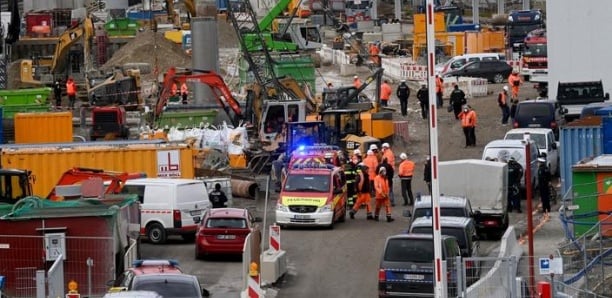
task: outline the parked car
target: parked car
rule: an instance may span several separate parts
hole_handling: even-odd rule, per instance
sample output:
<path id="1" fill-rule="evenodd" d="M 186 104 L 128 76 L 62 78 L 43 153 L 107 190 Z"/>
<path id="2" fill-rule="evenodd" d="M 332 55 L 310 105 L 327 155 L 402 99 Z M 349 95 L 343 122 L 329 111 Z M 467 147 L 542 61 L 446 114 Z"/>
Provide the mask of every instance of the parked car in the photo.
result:
<path id="1" fill-rule="evenodd" d="M 433 234 L 403 234 L 387 237 L 379 267 L 378 282 L 378 297 L 433 297 L 435 284 L 434 275 L 434 251 Z M 457 290 L 456 283 L 457 279 L 456 270 L 456 257 L 461 257 L 461 251 L 456 238 L 448 235 L 442 235 L 441 239 L 442 249 L 442 260 L 447 261 L 448 297 L 455 297 Z"/>
<path id="2" fill-rule="evenodd" d="M 513 128 L 548 128 L 552 129 L 555 135 L 555 140 L 558 140 L 559 128 L 564 122 L 563 118 L 560 112 L 560 107 L 555 99 L 538 99 L 534 100 L 527 100 L 519 102 L 516 108 L 516 112 L 513 121 Z"/>
<path id="3" fill-rule="evenodd" d="M 480 242 L 478 237 L 474 220 L 468 217 L 463 217 L 441 216 L 440 221 L 441 231 L 442 235 L 446 235 L 455 237 L 461 250 L 462 257 L 476 258 L 480 257 Z M 430 217 L 422 217 L 413 221 L 410 227 L 410 233 L 421 234 L 432 234 L 432 221 Z M 468 286 L 472 284 L 480 278 L 480 263 L 472 260 L 465 262 L 466 270 L 466 282 Z"/>
<path id="4" fill-rule="evenodd" d="M 177 261 L 173 260 L 163 260 L 137 260 L 133 262 L 132 267 L 124 271 L 117 279 L 109 281 L 107 284 L 111 287 L 108 292 L 111 293 L 125 291 L 131 289 L 132 283 L 135 276 L 151 274 L 181 274 L 182 272 Z"/>
<path id="5" fill-rule="evenodd" d="M 511 139 L 522 140 L 525 134 L 529 133 L 531 139 L 533 139 L 538 147 L 539 155 L 545 157 L 547 160 L 547 165 L 550 171 L 555 175 L 559 175 L 559 142 L 555 141 L 554 133 L 551 129 L 545 128 L 519 128 L 517 129 L 512 129 L 506 133 L 504 139 Z"/>
<path id="6" fill-rule="evenodd" d="M 473 217 L 474 215 L 469 200 L 463 197 L 442 195 L 439 197 L 440 211 L 440 216 L 469 217 Z M 404 210 L 403 216 L 411 218 L 411 222 L 413 222 L 417 219 L 423 217 L 431 218 L 431 196 L 427 195 L 422 196 L 417 194 L 412 213 L 408 210 Z"/>
<path id="7" fill-rule="evenodd" d="M 157 293 L 153 291 L 124 291 L 120 292 L 108 293 L 103 296 L 103 298 L 164 298 L 164 297 Z"/>
<path id="8" fill-rule="evenodd" d="M 211 294 L 205 289 L 201 288 L 200 284 L 196 276 L 187 274 L 152 274 L 148 275 L 141 275 L 134 277 L 130 290 L 141 291 L 153 291 L 164 297 L 187 298 L 196 298 L 207 297 Z"/>
<path id="9" fill-rule="evenodd" d="M 505 60 L 505 56 L 501 54 L 497 53 L 473 53 L 471 54 L 466 54 L 458 56 L 455 56 L 445 62 L 435 66 L 436 73 L 443 75 L 448 72 L 460 68 L 469 62 L 480 61 L 490 61 Z"/>
<path id="10" fill-rule="evenodd" d="M 255 223 L 259 220 L 252 216 L 247 209 L 231 208 L 215 208 L 206 213 L 199 227 L 196 236 L 196 258 L 201 258 L 210 254 L 242 254 L 244 243 L 247 236 L 253 232 L 260 233 L 260 227 Z"/>
<path id="11" fill-rule="evenodd" d="M 446 77 L 473 77 L 484 78 L 493 83 L 501 83 L 506 80 L 512 71 L 512 67 L 505 61 L 500 61 L 495 60 L 491 61 L 476 61 L 468 63 L 457 69 L 446 72 L 443 76 Z"/>

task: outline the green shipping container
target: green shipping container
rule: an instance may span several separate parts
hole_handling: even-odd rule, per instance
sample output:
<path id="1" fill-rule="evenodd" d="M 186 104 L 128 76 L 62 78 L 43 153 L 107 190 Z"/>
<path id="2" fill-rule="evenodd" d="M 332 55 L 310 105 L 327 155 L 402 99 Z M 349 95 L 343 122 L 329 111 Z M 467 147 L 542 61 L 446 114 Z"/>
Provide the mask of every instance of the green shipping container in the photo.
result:
<path id="1" fill-rule="evenodd" d="M 200 127 L 204 124 L 213 124 L 218 112 L 217 110 L 195 110 L 191 111 L 167 111 L 163 112 L 158 122 L 158 127 L 163 128 L 177 127 L 182 128 L 189 128 Z"/>
<path id="2" fill-rule="evenodd" d="M 575 237 L 579 237 L 587 232 L 598 222 L 606 218 L 607 214 L 597 215 L 601 212 L 612 212 L 612 155 L 601 155 L 590 160 L 579 162 L 572 167 L 572 177 L 573 205 L 577 205 L 578 209 L 574 211 L 575 220 L 573 229 Z M 608 237 L 612 236 L 612 230 L 604 227 L 604 236 Z M 578 215 L 591 215 L 593 216 L 583 217 Z M 608 222 L 608 227 L 612 222 Z"/>
<path id="3" fill-rule="evenodd" d="M 42 112 L 48 112 L 51 110 L 51 106 L 48 104 L 23 104 L 21 105 L 8 105 L 3 107 L 2 112 L 2 119 L 13 119 L 15 114 L 18 113 Z"/>
<path id="4" fill-rule="evenodd" d="M 316 93 L 316 81 L 314 61 L 310 55 L 305 56 L 303 55 L 287 55 L 287 56 L 274 57 L 275 62 L 273 66 L 274 71 L 277 77 L 289 76 L 295 79 L 299 82 L 304 82 L 309 84 L 312 93 Z M 240 85 L 243 86 L 255 82 L 255 79 L 252 73 L 248 71 L 248 63 L 241 57 L 239 71 Z M 262 61 L 259 65 L 263 65 Z"/>
<path id="5" fill-rule="evenodd" d="M 44 104 L 48 102 L 48 98 L 52 91 L 52 89 L 47 87 L 42 88 L 15 89 L 9 90 L 0 90 L 0 105 L 4 106 L 15 105 Z"/>
<path id="6" fill-rule="evenodd" d="M 109 36 L 132 36 L 136 35 L 139 25 L 137 21 L 131 19 L 125 18 L 117 18 L 105 23 L 104 27 Z"/>

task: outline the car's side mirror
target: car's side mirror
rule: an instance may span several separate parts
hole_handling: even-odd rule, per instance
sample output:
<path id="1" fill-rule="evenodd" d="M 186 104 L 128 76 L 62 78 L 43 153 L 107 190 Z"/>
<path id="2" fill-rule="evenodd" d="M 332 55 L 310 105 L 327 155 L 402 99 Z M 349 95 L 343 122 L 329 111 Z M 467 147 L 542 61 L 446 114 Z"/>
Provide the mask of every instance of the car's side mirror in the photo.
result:
<path id="1" fill-rule="evenodd" d="M 203 297 L 210 297 L 210 293 L 207 289 L 203 288 L 202 289 L 201 293 Z"/>
<path id="2" fill-rule="evenodd" d="M 115 280 L 110 280 L 106 282 L 106 286 L 110 287 L 114 287 L 115 285 Z"/>
<path id="3" fill-rule="evenodd" d="M 407 209 L 402 212 L 402 216 L 405 217 L 409 218 L 412 217 L 411 211 L 408 209 Z"/>
<path id="4" fill-rule="evenodd" d="M 253 222 L 261 222 L 264 220 L 260 217 L 254 217 L 253 220 Z"/>
<path id="5" fill-rule="evenodd" d="M 605 93 L 605 99 L 608 100 L 610 99 L 610 94 L 609 93 Z"/>
<path id="6" fill-rule="evenodd" d="M 472 235 L 472 241 L 476 241 L 480 240 L 479 236 L 477 235 Z"/>
<path id="7" fill-rule="evenodd" d="M 557 142 L 553 142 L 551 145 L 551 148 L 556 150 L 558 147 Z"/>

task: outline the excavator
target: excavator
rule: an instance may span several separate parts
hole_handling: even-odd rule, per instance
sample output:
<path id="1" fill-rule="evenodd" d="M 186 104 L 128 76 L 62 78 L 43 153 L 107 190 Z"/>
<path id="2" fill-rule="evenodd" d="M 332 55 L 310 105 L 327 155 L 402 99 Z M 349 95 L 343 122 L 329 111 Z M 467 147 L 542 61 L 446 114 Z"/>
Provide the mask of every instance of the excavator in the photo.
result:
<path id="1" fill-rule="evenodd" d="M 188 20 L 181 24 L 181 28 L 185 30 L 190 30 L 190 23 L 189 19 L 197 16 L 196 11 L 196 5 L 194 0 L 181 0 L 189 14 Z M 174 7 L 175 7 L 174 0 L 165 0 L 167 14 L 168 16 L 168 21 L 175 25 L 179 18 L 179 15 L 176 14 Z"/>
<path id="2" fill-rule="evenodd" d="M 57 182 L 56 186 L 64 186 L 80 184 L 88 180 L 98 180 L 103 183 L 104 189 L 96 196 L 101 196 L 105 194 L 119 194 L 126 180 L 146 177 L 145 173 L 131 173 L 107 171 L 100 169 L 96 169 L 76 167 L 66 171 Z M 35 182 L 35 178 L 29 170 L 17 169 L 0 169 L 0 203 L 14 204 L 21 199 L 33 195 L 32 186 Z M 45 198 L 56 201 L 64 199 L 56 193 L 56 188 L 55 186 Z"/>

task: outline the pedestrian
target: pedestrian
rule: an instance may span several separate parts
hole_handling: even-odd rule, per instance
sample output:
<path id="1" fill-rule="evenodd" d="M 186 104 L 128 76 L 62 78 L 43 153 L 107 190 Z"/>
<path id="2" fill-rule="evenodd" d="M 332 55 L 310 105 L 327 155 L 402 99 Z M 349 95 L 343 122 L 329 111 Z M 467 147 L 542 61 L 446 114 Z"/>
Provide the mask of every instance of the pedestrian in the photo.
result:
<path id="1" fill-rule="evenodd" d="M 427 119 L 428 115 L 429 101 L 429 92 L 426 84 L 421 84 L 420 88 L 417 92 L 416 96 L 419 101 L 421 109 L 421 115 L 423 119 Z"/>
<path id="2" fill-rule="evenodd" d="M 396 91 L 396 95 L 398 98 L 400 102 L 400 108 L 402 116 L 407 116 L 408 100 L 408 99 L 410 95 L 410 89 L 406 83 L 406 80 L 401 80 L 401 81 Z"/>
<path id="3" fill-rule="evenodd" d="M 212 205 L 212 208 L 222 208 L 226 207 L 227 203 L 228 200 L 226 195 L 222 189 L 221 191 L 221 185 L 217 182 L 214 187 L 214 189 L 209 195 L 209 199 Z"/>
<path id="4" fill-rule="evenodd" d="M 72 77 L 69 77 L 66 83 L 66 87 L 67 93 L 69 100 L 69 107 L 70 109 L 74 109 L 75 102 L 76 100 L 77 87 Z"/>
<path id="5" fill-rule="evenodd" d="M 354 204 L 357 199 L 356 188 L 355 184 L 356 172 L 356 164 L 354 164 L 352 158 L 343 165 L 346 182 L 347 190 L 347 205 L 348 209 L 352 209 Z"/>
<path id="6" fill-rule="evenodd" d="M 379 150 L 377 145 L 375 144 L 371 144 L 369 148 L 369 150 L 372 150 L 376 158 L 377 162 L 377 164 L 382 162 L 382 154 Z"/>
<path id="7" fill-rule="evenodd" d="M 378 171 L 378 175 L 376 176 L 374 185 L 375 189 L 375 200 L 376 198 L 375 209 L 374 220 L 379 222 L 379 215 L 382 207 L 384 206 L 387 218 L 387 222 L 391 222 L 395 220 L 391 216 L 391 205 L 389 199 L 389 190 L 390 188 L 386 176 L 386 171 L 385 167 L 380 167 Z"/>
<path id="8" fill-rule="evenodd" d="M 275 190 L 279 193 L 282 185 L 282 177 L 283 169 L 289 158 L 286 154 L 287 153 L 281 153 L 277 159 L 272 161 L 272 169 L 271 174 L 275 181 Z"/>
<path id="9" fill-rule="evenodd" d="M 518 100 L 515 100 L 511 99 L 510 116 L 513 122 L 515 117 L 517 108 Z"/>
<path id="10" fill-rule="evenodd" d="M 426 161 L 424 165 L 423 178 L 428 188 L 430 196 L 431 194 L 432 196 L 432 181 L 431 168 L 432 166 L 430 157 L 429 154 L 426 158 Z"/>
<path id="11" fill-rule="evenodd" d="M 54 82 L 53 86 L 55 102 L 56 102 L 56 107 L 59 108 L 62 106 L 62 90 L 61 81 L 58 77 Z"/>
<path id="12" fill-rule="evenodd" d="M 552 176 L 549 169 L 546 164 L 546 160 L 543 156 L 538 159 L 539 168 L 538 166 L 538 182 L 542 207 L 542 211 L 545 217 L 548 217 L 551 209 L 550 202 L 550 187 Z"/>
<path id="13" fill-rule="evenodd" d="M 465 147 L 471 146 L 475 146 L 476 142 L 475 129 L 477 120 L 475 111 L 470 108 L 469 105 L 465 105 L 463 111 L 459 115 L 459 119 L 461 119 L 461 124 L 465 137 L 466 144 Z"/>
<path id="14" fill-rule="evenodd" d="M 378 170 L 379 172 L 380 168 L 385 168 L 386 177 L 388 186 L 389 186 L 388 196 L 391 204 L 391 206 L 395 206 L 393 187 L 394 169 L 391 165 L 386 157 L 383 157 L 381 164 L 378 165 Z"/>
<path id="15" fill-rule="evenodd" d="M 356 74 L 353 78 L 353 86 L 357 89 L 358 89 L 362 86 L 362 82 L 358 76 Z"/>
<path id="16" fill-rule="evenodd" d="M 187 98 L 188 100 L 188 93 L 189 93 L 187 84 L 185 83 L 187 82 L 183 82 L 181 86 L 181 92 L 182 100 L 182 104 L 186 104 L 188 103 Z"/>
<path id="17" fill-rule="evenodd" d="M 450 95 L 450 99 L 449 102 L 452 107 L 454 113 L 455 119 L 459 120 L 459 114 L 461 113 L 461 109 L 466 103 L 465 93 L 461 90 L 457 84 L 454 84 L 453 90 Z"/>
<path id="18" fill-rule="evenodd" d="M 412 205 L 414 201 L 411 184 L 414 171 L 415 163 L 407 158 L 406 153 L 401 153 L 400 156 L 401 162 L 399 166 L 398 174 L 400 178 L 401 182 L 401 192 L 404 202 L 403 206 Z"/>
<path id="19" fill-rule="evenodd" d="M 435 88 L 436 94 L 437 104 L 437 108 L 442 108 L 443 106 L 443 80 L 440 76 L 439 74 L 436 74 L 435 78 L 436 90 Z"/>
<path id="20" fill-rule="evenodd" d="M 513 70 L 509 77 L 508 78 L 508 84 L 510 85 L 512 92 L 512 100 L 518 100 L 519 89 L 521 84 L 522 84 L 522 80 L 519 75 L 517 70 Z"/>
<path id="21" fill-rule="evenodd" d="M 387 158 L 388 163 L 390 164 L 393 169 L 395 169 L 395 157 L 393 152 L 390 147 L 390 144 L 388 143 L 383 143 L 382 146 L 382 154 L 383 158 Z"/>
<path id="22" fill-rule="evenodd" d="M 388 105 L 388 103 L 392 93 L 392 89 L 390 85 L 388 80 L 384 80 L 384 81 L 380 88 L 380 97 L 381 105 L 385 107 L 389 106 Z"/>
<path id="23" fill-rule="evenodd" d="M 376 170 L 378 165 L 378 161 L 373 151 L 372 150 L 368 150 L 366 156 L 366 157 L 363 161 L 363 163 L 367 166 L 368 170 L 368 176 L 370 180 L 370 189 L 373 193 L 374 189 L 374 179 L 377 175 Z"/>
<path id="24" fill-rule="evenodd" d="M 371 207 L 371 196 L 370 179 L 368 175 L 368 170 L 367 166 L 363 163 L 359 163 L 356 169 L 356 183 L 357 201 L 349 212 L 350 218 L 354 219 L 355 215 L 363 205 L 365 205 L 366 211 L 366 220 L 373 220 L 374 218 L 372 214 Z"/>
<path id="25" fill-rule="evenodd" d="M 379 56 L 380 50 L 376 44 L 377 43 L 371 42 L 369 48 L 369 53 L 371 60 L 376 66 L 380 66 L 381 65 Z"/>
<path id="26" fill-rule="evenodd" d="M 502 112 L 502 125 L 507 125 L 508 123 L 508 119 L 510 115 L 510 110 L 507 103 L 508 96 L 508 86 L 503 86 L 503 90 L 498 94 L 498 105 L 500 108 Z"/>
<path id="27" fill-rule="evenodd" d="M 515 208 L 518 213 L 522 213 L 520 202 L 520 185 L 523 174 L 523 168 L 521 164 L 517 162 L 515 158 L 512 155 L 508 161 L 508 212 L 512 212 Z"/>
<path id="28" fill-rule="evenodd" d="M 354 149 L 353 151 L 353 155 L 352 157 L 358 161 L 356 162 L 354 163 L 357 164 L 358 164 L 362 162 L 363 161 L 362 154 L 360 150 L 361 149 Z"/>

